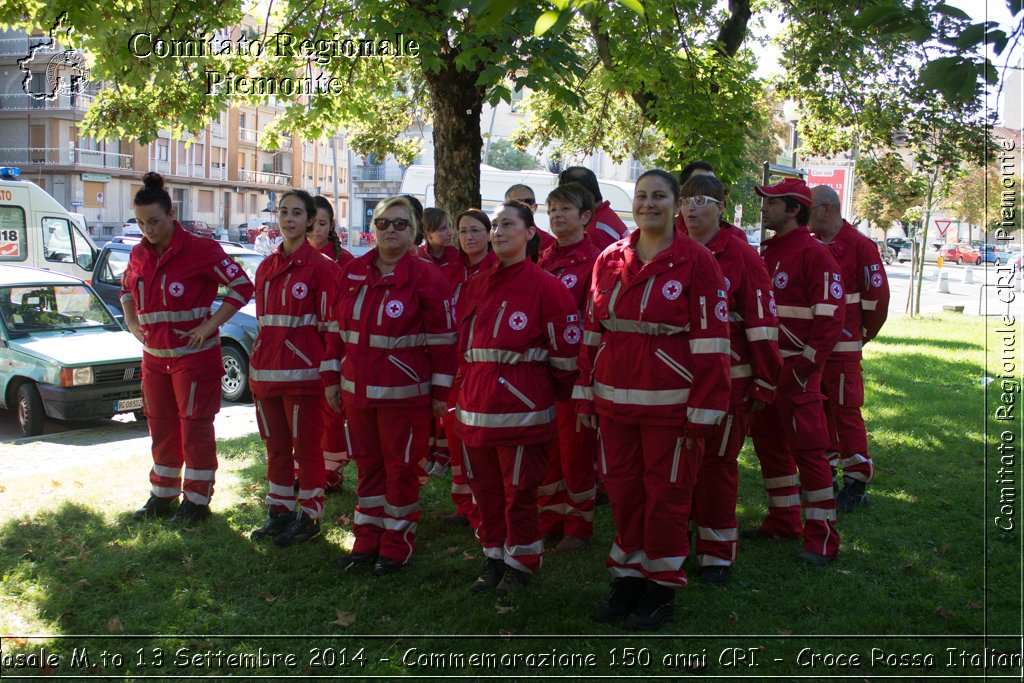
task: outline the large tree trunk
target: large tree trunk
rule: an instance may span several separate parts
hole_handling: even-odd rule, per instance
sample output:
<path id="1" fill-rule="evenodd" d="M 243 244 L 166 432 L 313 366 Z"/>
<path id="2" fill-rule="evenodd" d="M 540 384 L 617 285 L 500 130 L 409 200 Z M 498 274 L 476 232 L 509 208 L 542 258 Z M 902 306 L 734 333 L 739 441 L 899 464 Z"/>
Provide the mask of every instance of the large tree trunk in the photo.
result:
<path id="1" fill-rule="evenodd" d="M 429 89 L 433 119 L 433 135 L 435 158 L 435 196 L 437 205 L 453 217 L 467 208 L 479 207 L 481 203 L 480 184 L 480 168 L 483 143 L 480 127 L 480 119 L 484 98 L 484 90 L 476 85 L 479 72 L 461 70 L 454 66 L 454 54 L 449 53 L 445 69 L 425 74 Z"/>

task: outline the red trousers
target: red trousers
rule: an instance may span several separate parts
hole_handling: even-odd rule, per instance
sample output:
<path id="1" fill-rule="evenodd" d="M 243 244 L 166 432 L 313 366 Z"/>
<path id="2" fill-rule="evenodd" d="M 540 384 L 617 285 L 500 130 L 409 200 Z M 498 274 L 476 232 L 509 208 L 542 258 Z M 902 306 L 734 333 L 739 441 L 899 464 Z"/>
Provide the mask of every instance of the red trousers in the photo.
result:
<path id="1" fill-rule="evenodd" d="M 152 496 L 163 498 L 177 498 L 183 490 L 186 499 L 198 505 L 209 505 L 213 492 L 217 460 L 214 426 L 214 418 L 220 408 L 220 368 L 191 368 L 178 371 L 164 371 L 160 368 L 144 365 L 142 384 L 144 400 L 144 411 L 148 418 L 148 427 L 152 440 L 152 455 L 154 463 L 150 476 Z M 184 486 L 182 486 L 182 468 L 184 464 Z"/>
<path id="2" fill-rule="evenodd" d="M 868 439 L 865 425 L 861 412 L 864 400 L 864 390 L 862 370 L 859 362 L 826 362 L 822 378 L 823 392 L 827 398 L 826 411 L 830 437 L 829 458 L 832 467 L 842 468 L 843 475 L 866 483 L 872 481 L 874 474 L 874 466 L 868 451 Z"/>
<path id="3" fill-rule="evenodd" d="M 345 410 L 351 442 L 351 455 L 358 468 L 357 499 L 353 523 L 355 537 L 354 552 L 381 556 L 403 564 L 408 561 L 415 547 L 416 532 L 420 515 L 419 492 L 421 484 L 422 463 L 428 452 L 430 423 L 433 418 L 429 406 L 358 407 L 345 400 Z"/>
<path id="4" fill-rule="evenodd" d="M 751 414 L 746 406 L 734 404 L 712 438 L 705 442 L 704 454 L 694 489 L 693 514 L 696 524 L 697 537 L 696 546 L 699 566 L 732 566 L 736 558 L 738 533 L 736 511 L 739 474 L 737 460 L 749 427 Z"/>
<path id="5" fill-rule="evenodd" d="M 294 512 L 297 501 L 303 515 L 312 519 L 318 519 L 323 515 L 324 500 L 325 472 L 320 447 L 323 425 L 322 420 L 321 397 L 317 394 L 267 396 L 256 399 L 257 423 L 267 451 L 267 474 L 269 490 L 265 503 L 274 512 Z M 293 486 L 298 468 L 299 491 L 297 495 Z"/>
<path id="6" fill-rule="evenodd" d="M 350 460 L 344 409 L 336 413 L 327 402 L 325 396 L 321 396 L 323 431 L 321 441 L 321 446 L 326 476 L 326 485 L 334 487 L 340 486 L 343 480 L 343 470 Z"/>
<path id="7" fill-rule="evenodd" d="M 430 449 L 430 460 L 441 465 L 450 465 L 450 455 L 448 438 L 443 418 L 435 418 L 431 424 Z"/>
<path id="8" fill-rule="evenodd" d="M 805 390 L 801 390 L 793 379 L 790 364 L 785 364 L 782 371 L 775 403 L 753 413 L 751 434 L 768 496 L 768 514 L 760 528 L 776 536 L 796 538 L 803 534 L 803 549 L 833 558 L 838 554 L 840 539 L 835 526 L 836 515 L 830 466 L 825 454 L 828 438 L 819 373 L 808 378 Z M 801 529 L 801 502 L 804 514 L 804 524 Z"/>
<path id="9" fill-rule="evenodd" d="M 543 557 L 543 539 L 539 529 L 536 491 L 547 466 L 548 443 L 522 446 L 478 447 L 463 446 L 463 464 L 471 488 L 478 504 L 481 521 L 477 534 L 487 558 L 503 560 L 507 565 L 524 572 L 535 573 L 539 571 Z"/>
<path id="10" fill-rule="evenodd" d="M 593 520 L 596 489 L 595 461 L 597 445 L 597 430 L 582 428 L 577 432 L 577 419 L 571 401 L 556 402 L 556 421 L 559 437 L 552 443 L 548 457 L 548 467 L 537 493 L 540 517 L 539 522 L 542 535 L 560 533 L 588 540 L 593 534 Z"/>
<path id="11" fill-rule="evenodd" d="M 687 580 L 683 565 L 689 551 L 688 524 L 694 483 L 701 463 L 703 446 L 696 446 L 692 451 L 686 448 L 685 427 L 630 424 L 600 415 L 599 461 L 615 522 L 616 537 L 606 562 L 611 574 L 617 577 L 642 577 L 670 587 L 686 585 Z"/>
<path id="12" fill-rule="evenodd" d="M 452 476 L 451 497 L 456 506 L 456 512 L 468 519 L 472 528 L 477 529 L 480 525 L 480 513 L 468 481 L 463 463 L 465 450 L 454 423 L 454 413 L 448 411 L 443 419 L 449 447 L 451 472 Z"/>

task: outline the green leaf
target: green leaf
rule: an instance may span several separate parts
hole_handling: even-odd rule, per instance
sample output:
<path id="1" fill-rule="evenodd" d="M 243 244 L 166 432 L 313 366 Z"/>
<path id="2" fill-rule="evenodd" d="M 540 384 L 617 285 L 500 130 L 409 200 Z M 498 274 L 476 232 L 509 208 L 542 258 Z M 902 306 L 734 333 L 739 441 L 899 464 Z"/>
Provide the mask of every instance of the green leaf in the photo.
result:
<path id="1" fill-rule="evenodd" d="M 1006 0 L 1007 7 L 1011 14 L 1011 16 L 1015 16 L 1020 13 L 1024 8 L 1024 0 Z"/>
<path id="2" fill-rule="evenodd" d="M 960 9 L 947 4 L 941 1 L 934 9 L 941 14 L 951 17 L 964 20 L 970 20 L 971 18 L 967 13 Z M 1008 2 L 1012 2 L 1014 0 L 1008 0 Z"/>
<path id="3" fill-rule="evenodd" d="M 998 55 L 1002 53 L 1008 43 L 1008 36 L 1003 30 L 993 30 L 988 33 L 985 38 L 986 42 L 992 44 L 994 53 Z"/>
<path id="4" fill-rule="evenodd" d="M 982 23 L 970 25 L 965 29 L 956 37 L 955 42 L 956 46 L 962 49 L 967 49 L 976 45 L 982 41 L 986 32 L 986 25 Z"/>
<path id="5" fill-rule="evenodd" d="M 536 21 L 534 29 L 534 34 L 539 37 L 544 35 L 558 20 L 561 13 L 555 10 L 549 10 L 540 15 Z"/>
<path id="6" fill-rule="evenodd" d="M 644 17 L 645 11 L 643 5 L 637 0 L 620 0 L 621 4 L 637 13 L 637 14 Z"/>

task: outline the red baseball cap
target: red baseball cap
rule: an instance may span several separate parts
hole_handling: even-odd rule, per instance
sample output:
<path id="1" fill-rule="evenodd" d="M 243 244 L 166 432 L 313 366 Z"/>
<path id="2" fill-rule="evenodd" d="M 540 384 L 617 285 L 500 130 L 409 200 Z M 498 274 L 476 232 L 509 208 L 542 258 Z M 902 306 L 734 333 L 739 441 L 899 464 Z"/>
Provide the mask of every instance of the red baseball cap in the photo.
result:
<path id="1" fill-rule="evenodd" d="M 800 203 L 810 207 L 813 202 L 811 191 L 807 184 L 802 180 L 794 178 L 787 178 L 775 185 L 755 186 L 755 192 L 759 195 L 765 197 L 791 197 Z"/>

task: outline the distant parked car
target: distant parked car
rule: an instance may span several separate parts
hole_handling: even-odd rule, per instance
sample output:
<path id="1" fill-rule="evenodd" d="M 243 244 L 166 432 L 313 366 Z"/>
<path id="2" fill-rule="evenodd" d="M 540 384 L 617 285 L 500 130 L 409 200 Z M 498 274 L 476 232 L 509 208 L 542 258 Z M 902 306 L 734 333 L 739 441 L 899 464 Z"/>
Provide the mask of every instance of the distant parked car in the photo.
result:
<path id="1" fill-rule="evenodd" d="M 890 265 L 896 260 L 896 254 L 893 248 L 882 242 L 881 240 L 873 239 L 873 241 L 878 249 L 880 257 L 885 265 Z"/>
<path id="2" fill-rule="evenodd" d="M 213 228 L 211 228 L 205 221 L 191 220 L 181 220 L 180 223 L 185 230 L 200 237 L 215 238 L 216 234 Z"/>
<path id="3" fill-rule="evenodd" d="M 981 245 L 980 250 L 982 263 L 991 263 L 1008 264 L 1011 258 L 1011 254 L 1004 245 L 986 243 Z"/>
<path id="4" fill-rule="evenodd" d="M 96 419 L 131 412 L 142 420 L 141 372 L 142 346 L 135 337 L 121 328 L 93 290 L 80 279 L 51 271 L 20 266 L 0 265 L 0 407 L 16 410 L 19 429 L 24 436 L 42 434 L 44 416 L 62 420 Z"/>
<path id="5" fill-rule="evenodd" d="M 122 226 L 122 234 L 126 236 L 136 236 L 141 237 L 142 233 L 141 229 L 136 218 L 132 217 L 127 219 Z"/>
<path id="6" fill-rule="evenodd" d="M 221 328 L 220 333 L 223 363 L 225 374 L 221 379 L 222 397 L 226 400 L 236 402 L 251 400 L 248 382 L 249 359 L 257 331 L 254 299 L 232 316 Z M 93 285 L 107 306 L 121 315 L 120 288 L 121 277 L 128 264 L 131 249 L 139 240 L 117 239 L 105 244 L 97 260 L 93 276 Z M 255 251 L 221 241 L 225 253 L 239 263 L 251 280 L 255 281 L 255 272 L 263 257 Z M 227 290 L 221 287 L 213 307 L 218 307 Z"/>
<path id="7" fill-rule="evenodd" d="M 954 262 L 959 265 L 964 263 L 973 264 L 978 264 L 981 259 L 981 253 L 971 245 L 966 243 L 960 243 L 958 244 L 947 244 L 942 246 L 939 250 L 939 255 L 947 262 Z"/>
<path id="8" fill-rule="evenodd" d="M 912 260 L 912 243 L 909 239 L 901 237 L 894 237 L 886 240 L 886 244 L 893 249 L 896 260 L 901 263 Z"/>

